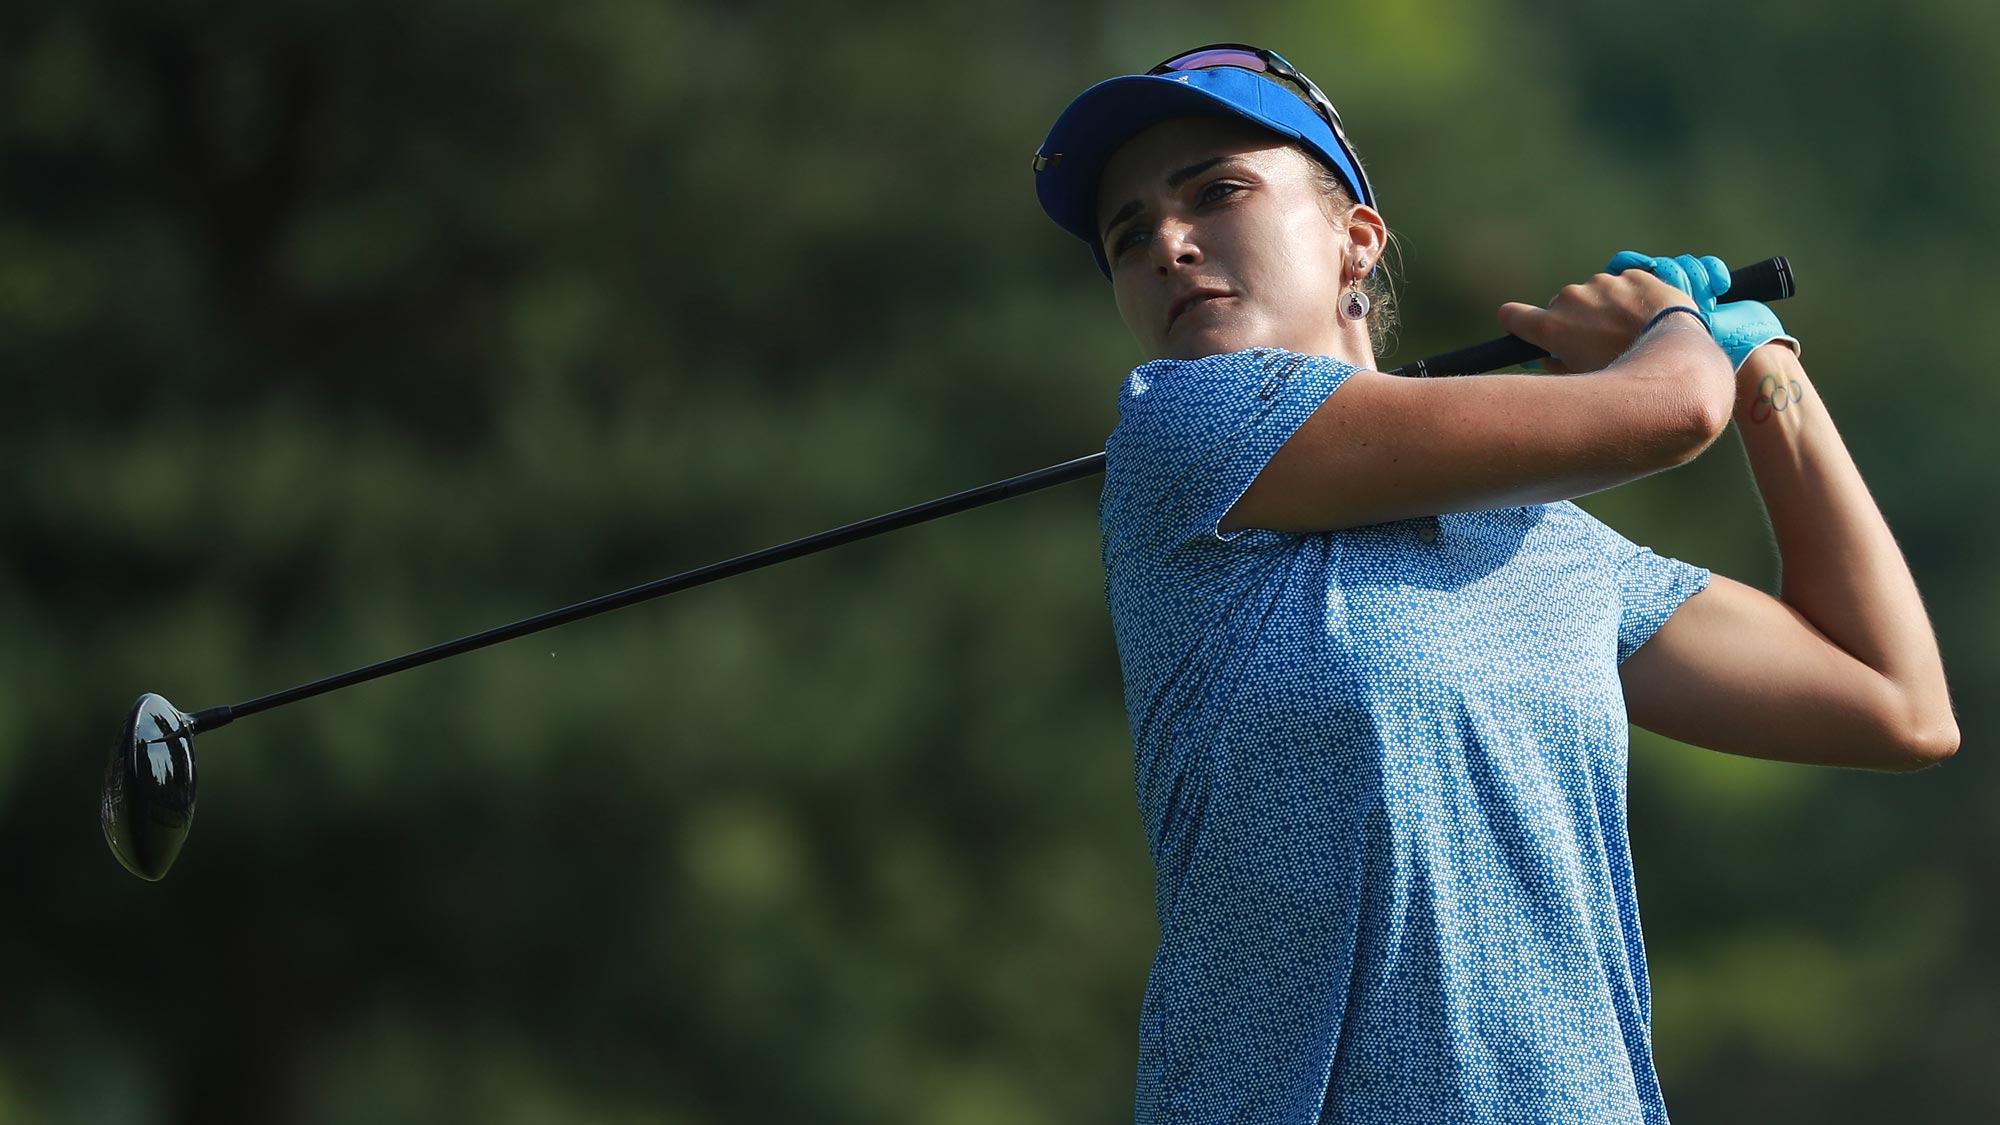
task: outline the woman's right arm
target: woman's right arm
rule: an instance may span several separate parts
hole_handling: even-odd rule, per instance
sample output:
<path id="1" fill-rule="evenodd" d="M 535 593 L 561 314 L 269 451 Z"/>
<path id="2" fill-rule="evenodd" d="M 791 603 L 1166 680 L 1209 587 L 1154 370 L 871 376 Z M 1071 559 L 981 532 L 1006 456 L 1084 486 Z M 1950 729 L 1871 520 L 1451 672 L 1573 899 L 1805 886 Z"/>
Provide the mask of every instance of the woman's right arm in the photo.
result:
<path id="1" fill-rule="evenodd" d="M 1221 530 L 1327 531 L 1417 516 L 1551 502 L 1600 491 L 1690 461 L 1717 438 L 1730 421 L 1735 390 L 1732 364 L 1695 316 L 1668 315 L 1637 340 L 1646 324 L 1664 308 L 1691 303 L 1685 293 L 1639 270 L 1566 287 L 1546 309 L 1510 303 L 1499 312 L 1502 328 L 1556 354 L 1581 375 L 1496 375 L 1418 380 L 1363 370 L 1347 378 L 1282 446 L 1223 520 Z"/>

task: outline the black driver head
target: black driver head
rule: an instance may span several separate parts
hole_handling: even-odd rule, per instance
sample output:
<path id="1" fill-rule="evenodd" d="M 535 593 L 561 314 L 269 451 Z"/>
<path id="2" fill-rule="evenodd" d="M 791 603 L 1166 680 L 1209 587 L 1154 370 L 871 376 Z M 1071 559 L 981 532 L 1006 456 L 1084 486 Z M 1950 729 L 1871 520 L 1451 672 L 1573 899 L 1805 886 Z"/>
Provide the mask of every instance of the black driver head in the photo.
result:
<path id="1" fill-rule="evenodd" d="M 102 826 L 107 842 L 121 863 L 132 873 L 153 882 L 162 878 L 174 862 L 190 829 L 196 792 L 193 746 L 194 722 L 162 697 L 151 693 L 141 696 L 131 710 L 110 756 L 101 808 Z"/>

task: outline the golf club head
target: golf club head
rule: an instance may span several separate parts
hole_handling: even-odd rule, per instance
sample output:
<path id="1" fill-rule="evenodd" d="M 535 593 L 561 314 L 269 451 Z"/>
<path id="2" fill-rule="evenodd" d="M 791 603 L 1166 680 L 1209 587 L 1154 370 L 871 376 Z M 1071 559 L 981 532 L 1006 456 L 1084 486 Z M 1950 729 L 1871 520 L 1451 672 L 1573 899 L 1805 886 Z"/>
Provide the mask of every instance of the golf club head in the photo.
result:
<path id="1" fill-rule="evenodd" d="M 174 862 L 190 829 L 196 794 L 192 720 L 160 695 L 143 694 L 134 705 L 110 756 L 101 808 L 102 827 L 109 847 L 131 873 L 152 882 L 161 879 Z"/>

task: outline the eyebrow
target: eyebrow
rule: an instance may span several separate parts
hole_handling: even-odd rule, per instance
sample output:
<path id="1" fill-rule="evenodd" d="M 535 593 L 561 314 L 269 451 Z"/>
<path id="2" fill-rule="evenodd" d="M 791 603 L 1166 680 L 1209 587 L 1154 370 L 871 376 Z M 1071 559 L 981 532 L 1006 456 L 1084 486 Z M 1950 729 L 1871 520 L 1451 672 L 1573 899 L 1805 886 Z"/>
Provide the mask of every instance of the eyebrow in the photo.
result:
<path id="1" fill-rule="evenodd" d="M 1168 188 L 1177 189 L 1191 179 L 1229 159 L 1228 154 L 1211 158 L 1171 173 L 1164 179 Z M 1122 205 L 1104 227 L 1102 238 L 1107 239 L 1113 229 L 1139 213 L 1143 206 L 1138 200 L 1132 200 Z"/>

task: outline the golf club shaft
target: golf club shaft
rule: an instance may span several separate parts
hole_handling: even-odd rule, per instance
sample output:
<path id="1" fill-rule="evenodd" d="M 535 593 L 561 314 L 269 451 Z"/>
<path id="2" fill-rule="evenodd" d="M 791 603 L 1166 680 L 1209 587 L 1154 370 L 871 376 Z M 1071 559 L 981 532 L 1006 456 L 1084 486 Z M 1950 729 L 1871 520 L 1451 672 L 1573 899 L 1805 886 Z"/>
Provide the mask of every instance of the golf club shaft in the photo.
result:
<path id="1" fill-rule="evenodd" d="M 189 716 L 195 731 L 211 730 L 243 717 L 540 631 L 834 547 L 1104 471 L 1105 453 L 1098 453 L 926 502 L 619 591 L 231 706 L 209 708 Z M 1549 354 L 1512 335 L 1399 367 L 1390 374 L 1424 377 L 1475 374 L 1521 363 Z M 1792 274 L 1781 256 L 1733 272 L 1731 291 L 1723 300 L 1778 300 L 1792 295 Z"/>
<path id="2" fill-rule="evenodd" d="M 1051 486 L 1102 471 L 1104 456 L 1102 452 L 992 483 L 619 591 L 228 707 L 213 708 L 190 715 L 197 730 L 215 729 L 231 720 L 543 630 L 890 531 Z"/>

